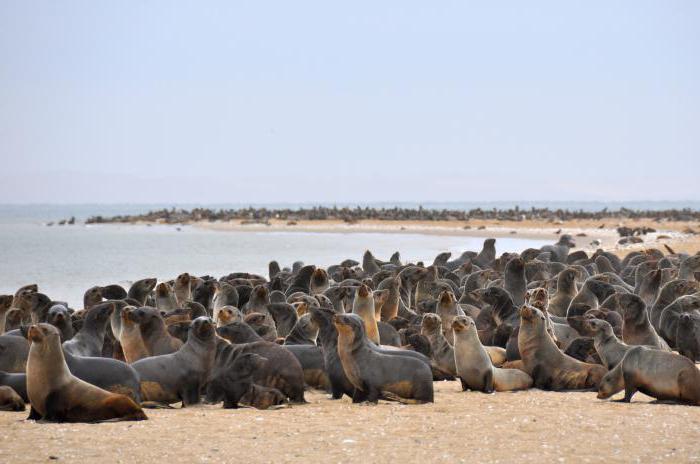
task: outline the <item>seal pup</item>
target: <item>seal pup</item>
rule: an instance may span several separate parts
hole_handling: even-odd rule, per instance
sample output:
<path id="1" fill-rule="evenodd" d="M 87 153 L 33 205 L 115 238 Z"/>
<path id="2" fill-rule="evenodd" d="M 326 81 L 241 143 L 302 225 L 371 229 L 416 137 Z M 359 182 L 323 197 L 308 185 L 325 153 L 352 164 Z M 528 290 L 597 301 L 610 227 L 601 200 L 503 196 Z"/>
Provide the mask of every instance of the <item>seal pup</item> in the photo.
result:
<path id="1" fill-rule="evenodd" d="M 509 391 L 527 389 L 533 385 L 533 379 L 526 373 L 517 369 L 503 369 L 493 366 L 490 356 L 481 343 L 473 319 L 467 316 L 458 316 L 452 321 L 454 332 L 454 359 L 457 375 L 461 381 L 463 390 L 471 389 L 488 393 L 495 391 Z"/>
<path id="2" fill-rule="evenodd" d="M 536 388 L 558 391 L 567 390 L 578 390 L 596 388 L 607 371 L 601 366 L 581 362 L 562 353 L 551 338 L 547 334 L 544 314 L 536 308 L 525 305 L 520 310 L 520 327 L 518 337 L 518 346 L 525 372 L 532 377 Z"/>
<path id="3" fill-rule="evenodd" d="M 310 295 L 321 294 L 330 287 L 329 278 L 327 273 L 324 269 L 320 268 L 316 268 L 313 272 L 311 276 L 309 285 Z"/>
<path id="4" fill-rule="evenodd" d="M 663 336 L 660 330 L 660 321 L 661 315 L 664 309 L 678 298 L 685 295 L 696 293 L 700 288 L 699 283 L 695 281 L 675 279 L 667 283 L 662 287 L 656 300 L 651 308 L 650 314 L 650 318 L 652 325 L 659 334 Z"/>
<path id="5" fill-rule="evenodd" d="M 96 422 L 108 420 L 143 420 L 147 418 L 142 409 L 131 399 L 124 395 L 111 393 L 79 379 L 71 374 L 66 364 L 60 342 L 60 335 L 58 329 L 48 324 L 40 323 L 29 327 L 28 334 L 31 344 L 27 369 L 27 392 L 31 405 L 31 410 L 29 419 L 60 422 Z"/>
<path id="6" fill-rule="evenodd" d="M 316 341 L 319 332 L 319 328 L 308 312 L 299 318 L 291 331 L 285 338 L 284 345 L 316 345 Z"/>
<path id="7" fill-rule="evenodd" d="M 527 288 L 527 281 L 525 275 L 525 263 L 520 257 L 516 257 L 509 260 L 505 266 L 504 275 L 504 288 L 510 294 L 514 304 L 518 307 L 524 305 Z"/>
<path id="8" fill-rule="evenodd" d="M 417 403 L 433 402 L 434 395 L 431 369 L 427 364 L 417 359 L 412 358 L 386 355 L 371 349 L 365 330 L 362 318 L 353 314 L 336 314 L 333 319 L 338 335 L 338 352 L 344 370 L 348 378 L 355 388 L 353 399 L 354 403 L 365 401 L 376 403 L 381 396 L 385 398 L 394 396 L 406 401 Z"/>
<path id="9" fill-rule="evenodd" d="M 237 288 L 225 282 L 220 282 L 215 290 L 212 302 L 212 317 L 215 322 L 219 319 L 218 312 L 225 307 L 238 307 L 239 301 L 239 296 Z"/>
<path id="10" fill-rule="evenodd" d="M 26 373 L 7 373 L 0 370 L 0 385 L 9 387 L 13 389 L 22 399 L 25 403 L 29 402 L 26 389 Z"/>
<path id="11" fill-rule="evenodd" d="M 442 324 L 442 331 L 447 342 L 451 344 L 454 337 L 452 331 L 452 320 L 458 316 L 464 315 L 464 313 L 457 303 L 455 296 L 451 291 L 444 291 L 439 294 L 436 308 L 436 312 L 440 319 Z"/>
<path id="12" fill-rule="evenodd" d="M 54 304 L 49 310 L 47 317 L 47 323 L 48 323 L 58 328 L 61 334 L 61 341 L 63 342 L 71 339 L 74 335 L 74 330 L 72 325 L 70 312 L 63 304 Z"/>
<path id="13" fill-rule="evenodd" d="M 700 294 L 693 294 L 691 295 L 685 295 L 678 298 L 672 303 L 667 306 L 662 312 L 659 322 L 659 333 L 671 346 L 676 347 L 677 345 L 676 337 L 679 318 L 681 314 L 686 313 L 693 315 L 693 318 L 700 318 Z"/>
<path id="14" fill-rule="evenodd" d="M 606 321 L 599 319 L 590 319 L 586 321 L 590 331 L 593 332 L 594 347 L 597 353 L 602 362 L 608 369 L 612 369 L 621 361 L 624 356 L 632 347 L 620 341 L 614 333 L 612 326 Z"/>
<path id="15" fill-rule="evenodd" d="M 209 317 L 200 317 L 191 322 L 187 341 L 179 350 L 173 353 L 141 359 L 132 364 L 133 368 L 140 374 L 142 396 L 144 401 L 152 401 L 157 403 L 170 404 L 182 401 L 182 407 L 200 403 L 200 392 L 206 383 L 213 368 L 216 351 L 216 333 L 214 325 Z"/>
<path id="16" fill-rule="evenodd" d="M 368 339 L 377 345 L 381 343 L 379 331 L 375 315 L 374 301 L 372 293 L 368 286 L 362 285 L 356 290 L 352 313 L 361 317 L 364 322 Z"/>
<path id="17" fill-rule="evenodd" d="M 624 389 L 625 395 L 621 402 L 630 402 L 634 394 L 639 391 L 658 400 L 685 403 L 693 405 L 700 405 L 700 372 L 692 361 L 683 356 L 673 353 L 641 346 L 637 346 L 630 349 L 619 364 L 602 379 L 597 395 L 598 399 L 607 399 Z"/>
<path id="18" fill-rule="evenodd" d="M 331 389 L 332 399 L 340 399 L 345 394 L 352 398 L 354 393 L 354 386 L 347 377 L 341 363 L 338 351 L 338 333 L 333 322 L 335 312 L 326 308 L 310 307 L 309 312 L 312 322 L 319 328 L 318 337 L 319 343 L 322 349 L 324 360 L 324 369 L 328 376 Z"/>
<path id="19" fill-rule="evenodd" d="M 663 350 L 670 351 L 668 344 L 658 335 L 652 326 L 649 317 L 644 301 L 639 296 L 632 294 L 623 294 L 619 296 L 619 302 L 623 310 L 622 340 L 629 345 L 645 345 Z"/>
<path id="20" fill-rule="evenodd" d="M 239 309 L 235 307 L 231 306 L 224 306 L 218 309 L 215 321 L 218 328 L 219 327 L 229 324 L 233 322 L 242 322 L 244 319 L 243 315 Z"/>
<path id="21" fill-rule="evenodd" d="M 255 371 L 261 369 L 267 361 L 267 359 L 254 353 L 246 353 L 236 358 L 233 363 L 231 369 L 211 379 L 207 386 L 206 396 L 208 400 L 211 398 L 223 398 L 223 407 L 227 409 L 234 409 L 238 408 L 238 404 L 246 393 L 250 390 L 253 384 L 252 378 Z"/>

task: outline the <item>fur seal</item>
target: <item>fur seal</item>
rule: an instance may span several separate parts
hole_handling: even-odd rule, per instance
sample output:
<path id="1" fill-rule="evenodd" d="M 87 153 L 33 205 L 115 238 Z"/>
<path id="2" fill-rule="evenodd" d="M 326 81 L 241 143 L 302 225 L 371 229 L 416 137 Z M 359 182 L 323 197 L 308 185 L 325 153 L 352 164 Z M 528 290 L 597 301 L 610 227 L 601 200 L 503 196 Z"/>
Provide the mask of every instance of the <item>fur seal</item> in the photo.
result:
<path id="1" fill-rule="evenodd" d="M 24 400 L 20 396 L 15 390 L 8 386 L 0 386 L 0 411 L 23 411 L 26 409 Z"/>
<path id="2" fill-rule="evenodd" d="M 254 353 L 247 353 L 237 357 L 233 362 L 230 370 L 212 379 L 207 385 L 207 391 L 206 395 L 207 399 L 221 398 L 223 399 L 223 408 L 232 409 L 238 408 L 238 404 L 246 393 L 250 390 L 253 385 L 252 379 L 255 371 L 262 369 L 267 361 L 267 359 Z"/>
<path id="3" fill-rule="evenodd" d="M 379 332 L 375 315 L 374 301 L 371 290 L 365 285 L 361 285 L 356 291 L 352 312 L 361 317 L 364 322 L 368 339 L 377 345 L 381 344 Z"/>
<path id="4" fill-rule="evenodd" d="M 225 379 L 229 372 L 234 371 L 236 358 L 247 353 L 254 353 L 267 359 L 266 363 L 256 369 L 253 374 L 253 383 L 263 386 L 274 388 L 280 391 L 294 403 L 305 403 L 304 394 L 304 379 L 302 367 L 294 355 L 288 350 L 281 346 L 271 342 L 257 341 L 257 342 L 238 344 L 220 344 L 217 348 L 215 366 L 210 378 L 212 382 L 216 382 L 220 379 Z M 207 391 L 207 402 L 217 402 L 223 400 L 222 391 Z"/>
<path id="5" fill-rule="evenodd" d="M 230 306 L 233 307 L 238 307 L 239 301 L 239 296 L 237 288 L 225 282 L 220 282 L 215 290 L 212 302 L 212 317 L 215 322 L 218 321 L 218 313 L 222 308 Z"/>
<path id="6" fill-rule="evenodd" d="M 107 324 L 114 309 L 114 304 L 110 302 L 95 305 L 87 311 L 81 330 L 72 338 L 63 343 L 63 347 L 67 352 L 77 356 L 82 356 L 97 357 L 101 356 L 105 338 Z"/>
<path id="7" fill-rule="evenodd" d="M 127 295 L 128 297 L 137 301 L 142 305 L 146 304 L 146 300 L 156 286 L 157 279 L 153 278 L 146 278 L 134 282 L 129 289 Z"/>
<path id="8" fill-rule="evenodd" d="M 173 291 L 176 301 L 178 307 L 183 307 L 186 301 L 191 299 L 192 292 L 191 283 L 192 279 L 189 273 L 185 272 L 177 276 L 174 282 L 173 287 Z"/>
<path id="9" fill-rule="evenodd" d="M 431 348 L 431 356 L 440 370 L 450 375 L 455 376 L 457 372 L 455 364 L 455 355 L 453 347 L 448 342 L 443 333 L 441 317 L 436 314 L 427 313 L 423 315 L 421 326 L 421 333 L 429 340 Z"/>
<path id="10" fill-rule="evenodd" d="M 207 317 L 199 317 L 191 323 L 187 341 L 179 350 L 173 353 L 141 359 L 132 364 L 133 368 L 140 374 L 142 396 L 144 400 L 167 404 L 175 403 L 181 401 L 183 407 L 200 403 L 200 392 L 206 383 L 213 367 L 216 351 L 216 333 L 213 322 Z"/>
<path id="11" fill-rule="evenodd" d="M 659 333 L 671 346 L 676 347 L 677 345 L 676 337 L 679 318 L 681 314 L 688 313 L 692 315 L 694 319 L 700 319 L 700 294 L 693 294 L 691 295 L 685 295 L 678 298 L 672 303 L 667 306 L 662 312 L 659 322 Z"/>
<path id="12" fill-rule="evenodd" d="M 649 317 L 644 301 L 639 296 L 632 294 L 623 294 L 619 296 L 619 302 L 623 310 L 622 340 L 629 345 L 645 345 L 663 350 L 670 351 L 668 344 L 658 335 L 652 326 Z"/>
<path id="13" fill-rule="evenodd" d="M 458 316 L 452 321 L 454 332 L 454 357 L 457 375 L 461 381 L 463 390 L 471 389 L 488 393 L 495 391 L 509 391 L 527 389 L 533 385 L 533 379 L 526 373 L 517 369 L 502 369 L 493 366 L 490 356 L 480 342 L 474 321 L 469 316 Z"/>
<path id="14" fill-rule="evenodd" d="M 320 268 L 316 268 L 313 272 L 310 279 L 309 288 L 310 292 L 308 293 L 312 295 L 321 294 L 330 287 L 328 273 L 324 269 Z"/>
<path id="15" fill-rule="evenodd" d="M 167 329 L 162 316 L 157 309 L 150 307 L 139 307 L 141 308 L 131 309 L 129 316 L 132 321 L 138 324 L 142 339 L 147 350 L 150 356 L 157 356 L 172 353 L 176 351 L 183 345 L 182 341 L 170 335 Z"/>
<path id="16" fill-rule="evenodd" d="M 74 330 L 72 325 L 70 312 L 63 304 L 54 304 L 49 310 L 47 317 L 47 322 L 52 325 L 58 328 L 61 334 L 61 341 L 63 342 L 74 337 Z"/>
<path id="17" fill-rule="evenodd" d="M 421 361 L 411 358 L 385 355 L 370 348 L 362 319 L 358 315 L 348 314 L 335 314 L 334 323 L 338 332 L 338 351 L 344 371 L 355 388 L 353 402 L 367 401 L 376 403 L 380 397 L 389 397 L 393 395 L 403 400 L 407 400 L 417 403 L 433 402 L 433 395 L 432 373 L 428 365 Z"/>
<path id="18" fill-rule="evenodd" d="M 0 371 L 0 385 L 10 387 L 22 398 L 25 403 L 29 402 L 26 389 L 26 373 L 8 373 Z"/>
<path id="19" fill-rule="evenodd" d="M 333 322 L 335 312 L 329 309 L 312 307 L 309 311 L 311 319 L 319 329 L 318 339 L 322 348 L 324 359 L 324 367 L 329 379 L 332 395 L 332 399 L 340 399 L 345 394 L 352 398 L 354 393 L 354 386 L 347 377 L 341 363 L 338 351 L 338 333 Z"/>
<path id="20" fill-rule="evenodd" d="M 572 267 L 559 272 L 557 279 L 557 286 L 555 294 L 550 298 L 548 310 L 552 315 L 565 317 L 571 301 L 577 294 L 576 279 L 578 275 L 578 271 Z"/>
<path id="21" fill-rule="evenodd" d="M 621 362 L 602 379 L 597 395 L 598 399 L 606 399 L 624 389 L 625 395 L 621 401 L 630 402 L 634 394 L 638 391 L 662 401 L 671 401 L 696 405 L 700 405 L 700 372 L 692 361 L 682 356 L 669 352 L 638 346 L 627 351 Z"/>
<path id="22" fill-rule="evenodd" d="M 676 344 L 679 353 L 692 361 L 700 361 L 700 318 L 693 314 L 689 313 L 682 313 L 679 317 L 676 334 Z"/>
<path id="23" fill-rule="evenodd" d="M 284 345 L 316 345 L 316 340 L 318 335 L 319 329 L 318 325 L 311 319 L 311 315 L 308 313 L 300 317 L 292 330 L 285 339 Z"/>
<path id="24" fill-rule="evenodd" d="M 576 390 L 596 388 L 606 372 L 605 367 L 581 362 L 562 353 L 551 338 L 547 334 L 544 314 L 536 308 L 525 305 L 520 310 L 520 326 L 518 338 L 518 345 L 524 371 L 532 377 L 535 388 L 558 391 L 567 390 Z"/>
<path id="25" fill-rule="evenodd" d="M 464 313 L 457 303 L 457 300 L 452 292 L 446 290 L 439 294 L 436 308 L 436 312 L 440 319 L 442 324 L 442 331 L 447 342 L 451 344 L 453 340 L 452 325 L 452 320 L 458 316 L 464 315 Z"/>
<path id="26" fill-rule="evenodd" d="M 131 313 L 137 308 L 129 306 L 122 309 L 121 314 L 121 330 L 119 340 L 124 356 L 126 362 L 130 364 L 149 356 L 149 352 L 143 340 L 139 324 L 133 320 Z"/>
<path id="27" fill-rule="evenodd" d="M 177 301 L 175 295 L 170 286 L 167 282 L 161 282 L 156 285 L 155 290 L 155 301 L 157 310 L 168 312 L 176 310 L 178 307 Z"/>
<path id="28" fill-rule="evenodd" d="M 507 262 L 504 272 L 504 288 L 510 294 L 514 304 L 518 307 L 525 303 L 525 296 L 527 289 L 527 281 L 525 275 L 525 262 L 519 257 L 515 257 Z"/>
<path id="29" fill-rule="evenodd" d="M 71 374 L 66 364 L 60 342 L 60 334 L 57 328 L 44 323 L 32 325 L 29 329 L 28 334 L 31 344 L 27 369 L 27 391 L 31 404 L 30 419 L 60 422 L 95 422 L 109 420 L 143 420 L 147 418 L 141 408 L 131 399 L 124 395 L 111 393 L 79 379 Z"/>
<path id="30" fill-rule="evenodd" d="M 239 309 L 235 307 L 231 306 L 224 306 L 219 309 L 215 321 L 218 327 L 224 326 L 233 322 L 242 322 L 244 319 L 243 315 Z"/>
<path id="31" fill-rule="evenodd" d="M 586 322 L 593 334 L 594 346 L 597 353 L 603 364 L 609 369 L 614 368 L 622 359 L 627 352 L 631 347 L 618 339 L 614 333 L 611 325 L 606 321 L 599 319 L 590 319 Z"/>
<path id="32" fill-rule="evenodd" d="M 651 308 L 650 314 L 650 318 L 652 325 L 659 334 L 663 336 L 660 331 L 660 321 L 661 315 L 664 309 L 678 298 L 685 295 L 696 293 L 700 288 L 699 283 L 695 281 L 675 279 L 669 282 L 662 287 L 656 300 Z"/>

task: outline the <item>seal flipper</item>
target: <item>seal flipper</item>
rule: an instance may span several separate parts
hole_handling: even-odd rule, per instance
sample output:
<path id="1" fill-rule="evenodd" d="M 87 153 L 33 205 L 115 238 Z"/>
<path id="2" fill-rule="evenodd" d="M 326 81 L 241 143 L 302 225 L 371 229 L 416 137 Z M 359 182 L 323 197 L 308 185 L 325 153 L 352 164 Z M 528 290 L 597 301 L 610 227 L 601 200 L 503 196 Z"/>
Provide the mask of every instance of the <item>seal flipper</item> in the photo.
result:
<path id="1" fill-rule="evenodd" d="M 54 422 L 65 422 L 67 417 L 65 407 L 65 402 L 61 399 L 60 394 L 56 391 L 52 391 L 47 396 L 45 400 L 45 414 L 43 417 L 43 421 Z"/>
<path id="2" fill-rule="evenodd" d="M 30 412 L 28 418 L 27 416 L 27 420 L 33 420 L 37 421 L 42 419 L 42 417 L 35 408 L 31 407 L 30 408 Z"/>
<path id="3" fill-rule="evenodd" d="M 483 390 L 481 390 L 485 393 L 493 393 L 494 391 L 494 383 L 493 368 L 491 367 L 492 368 L 488 369 L 484 376 L 483 383 Z"/>
<path id="4" fill-rule="evenodd" d="M 353 393 L 352 400 L 353 403 L 361 403 L 365 401 L 367 401 L 369 394 L 363 390 L 356 388 Z"/>

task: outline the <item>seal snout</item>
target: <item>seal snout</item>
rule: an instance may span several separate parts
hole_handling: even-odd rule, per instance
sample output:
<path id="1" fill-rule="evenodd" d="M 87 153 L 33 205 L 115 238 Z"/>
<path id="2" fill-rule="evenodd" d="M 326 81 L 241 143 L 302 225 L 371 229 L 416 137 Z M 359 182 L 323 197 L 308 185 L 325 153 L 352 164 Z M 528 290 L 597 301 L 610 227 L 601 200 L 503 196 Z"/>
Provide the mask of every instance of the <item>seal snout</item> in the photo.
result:
<path id="1" fill-rule="evenodd" d="M 358 295 L 363 298 L 368 297 L 370 293 L 370 290 L 368 286 L 363 284 L 363 285 L 359 287 L 358 291 Z"/>
<path id="2" fill-rule="evenodd" d="M 28 330 L 28 336 L 29 340 L 33 342 L 38 342 L 36 343 L 43 341 L 44 336 L 43 335 L 40 328 L 36 325 L 31 325 Z"/>

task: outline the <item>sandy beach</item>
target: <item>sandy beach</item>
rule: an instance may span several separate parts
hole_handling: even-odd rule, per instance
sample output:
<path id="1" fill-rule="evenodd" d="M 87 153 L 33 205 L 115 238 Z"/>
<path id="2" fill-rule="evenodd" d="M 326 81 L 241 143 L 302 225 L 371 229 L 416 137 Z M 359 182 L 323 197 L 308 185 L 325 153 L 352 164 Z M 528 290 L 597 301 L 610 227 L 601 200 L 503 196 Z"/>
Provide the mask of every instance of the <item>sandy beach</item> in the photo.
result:
<path id="1" fill-rule="evenodd" d="M 700 408 L 675 405 L 649 404 L 650 398 L 638 393 L 630 405 L 597 400 L 594 393 L 558 393 L 535 390 L 513 393 L 484 394 L 460 391 L 459 382 L 435 382 L 436 402 L 428 405 L 410 406 L 382 402 L 378 405 L 353 405 L 347 397 L 334 402 L 321 392 L 306 392 L 310 404 L 265 411 L 250 409 L 224 410 L 219 405 L 170 410 L 148 410 L 149 421 L 94 424 L 42 424 L 24 420 L 28 413 L 1 413 L 0 420 L 2 435 L 0 462 L 14 463 L 59 462 L 167 462 L 171 463 L 280 462 L 397 462 L 414 463 L 437 462 L 690 462 L 700 460 L 700 442 L 696 433 L 700 428 Z"/>
<path id="2" fill-rule="evenodd" d="M 620 254 L 625 254 L 632 250 L 636 250 L 667 245 L 677 252 L 696 253 L 700 248 L 700 224 L 696 222 L 672 221 L 658 222 L 651 220 L 631 220 L 612 222 L 582 220 L 560 221 L 553 222 L 529 220 L 521 221 L 500 221 L 474 220 L 466 222 L 460 221 L 395 221 L 365 220 L 350 224 L 339 220 L 301 220 L 292 222 L 281 220 L 271 220 L 268 224 L 254 223 L 245 223 L 239 220 L 224 222 L 193 222 L 192 226 L 221 231 L 272 231 L 276 232 L 295 231 L 334 233 L 387 233 L 398 234 L 402 233 L 483 237 L 518 237 L 534 239 L 551 239 L 554 243 L 560 234 L 569 234 L 575 237 L 577 248 L 592 252 L 600 248 Z M 619 245 L 617 241 L 621 238 L 615 229 L 621 226 L 633 228 L 640 227 L 650 227 L 657 231 L 642 236 L 643 243 Z"/>

